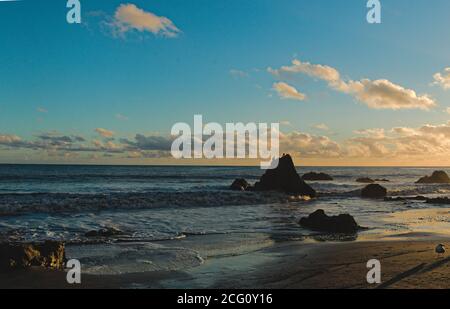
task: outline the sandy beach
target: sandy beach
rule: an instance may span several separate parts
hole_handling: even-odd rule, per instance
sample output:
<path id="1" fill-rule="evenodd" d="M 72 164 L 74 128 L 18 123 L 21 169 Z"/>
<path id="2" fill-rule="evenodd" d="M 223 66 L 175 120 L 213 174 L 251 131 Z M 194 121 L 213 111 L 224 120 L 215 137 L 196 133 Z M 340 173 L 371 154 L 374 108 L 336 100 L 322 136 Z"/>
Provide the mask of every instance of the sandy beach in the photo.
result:
<path id="1" fill-rule="evenodd" d="M 313 288 L 326 289 L 371 289 L 376 288 L 399 289 L 407 289 L 449 288 L 450 276 L 450 259 L 448 255 L 439 256 L 433 251 L 436 245 L 450 240 L 428 235 L 413 235 L 405 237 L 416 238 L 424 236 L 422 240 L 393 240 L 346 242 L 283 242 L 264 249 L 237 256 L 224 256 L 205 260 L 202 265 L 183 271 L 163 271 L 116 275 L 82 275 L 82 285 L 71 286 L 66 283 L 65 272 L 35 270 L 5 274 L 1 274 L 0 288 L 156 288 L 239 288 L 248 289 L 252 288 L 275 289 L 309 289 Z M 366 280 L 367 269 L 366 264 L 369 259 L 378 259 L 381 263 L 382 284 L 369 285 Z"/>

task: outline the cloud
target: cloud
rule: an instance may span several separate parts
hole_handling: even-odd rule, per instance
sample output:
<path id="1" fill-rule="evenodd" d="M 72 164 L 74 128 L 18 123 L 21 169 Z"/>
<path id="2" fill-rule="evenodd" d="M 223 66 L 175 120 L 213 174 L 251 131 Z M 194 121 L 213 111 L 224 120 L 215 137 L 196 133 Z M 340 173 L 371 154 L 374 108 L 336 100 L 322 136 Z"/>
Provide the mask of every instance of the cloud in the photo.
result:
<path id="1" fill-rule="evenodd" d="M 329 87 L 337 91 L 351 95 L 360 102 L 366 104 L 369 108 L 376 109 L 390 109 L 394 110 L 405 109 L 417 109 L 428 110 L 436 106 L 436 102 L 427 95 L 419 95 L 413 90 L 405 88 L 390 81 L 385 79 L 374 80 L 364 79 L 357 81 L 349 80 L 347 81 L 341 78 L 339 71 L 329 66 L 293 60 L 292 66 L 284 66 L 279 69 L 268 68 L 268 72 L 280 79 L 284 79 L 296 74 L 304 74 L 327 82 Z"/>
<path id="2" fill-rule="evenodd" d="M 142 134 L 136 134 L 134 140 L 124 139 L 120 139 L 121 143 L 127 145 L 129 150 L 153 150 L 170 151 L 171 149 L 173 139 L 169 137 L 159 136 L 146 136 Z"/>
<path id="3" fill-rule="evenodd" d="M 449 107 L 445 110 L 446 112 L 446 113 L 450 114 L 450 107 Z"/>
<path id="4" fill-rule="evenodd" d="M 321 124 L 317 124 L 312 127 L 319 130 L 328 131 L 329 129 L 329 128 L 326 124 L 322 123 Z"/>
<path id="5" fill-rule="evenodd" d="M 306 95 L 302 93 L 300 93 L 297 89 L 290 85 L 286 83 L 283 82 L 273 83 L 273 88 L 278 94 L 282 99 L 290 99 L 302 101 L 306 99 Z"/>
<path id="6" fill-rule="evenodd" d="M 123 121 L 128 121 L 129 119 L 128 117 L 120 113 L 119 113 L 115 115 L 116 119 Z"/>
<path id="7" fill-rule="evenodd" d="M 101 136 L 107 138 L 112 138 L 114 136 L 114 132 L 106 129 L 100 128 L 96 128 L 95 131 Z"/>
<path id="8" fill-rule="evenodd" d="M 233 69 L 232 68 L 229 72 L 231 76 L 232 76 L 236 78 L 244 78 L 249 76 L 249 74 L 248 73 L 241 70 Z"/>
<path id="9" fill-rule="evenodd" d="M 439 85 L 444 89 L 446 90 L 450 89 L 450 67 L 448 67 L 444 69 L 444 73 L 437 73 L 433 76 L 434 80 L 434 84 Z"/>
<path id="10" fill-rule="evenodd" d="M 156 15 L 150 12 L 147 12 L 133 4 L 121 4 L 116 10 L 113 21 L 110 24 L 115 34 L 122 35 L 130 31 L 148 32 L 166 37 L 177 37 L 180 31 L 171 20 L 166 17 Z"/>
<path id="11" fill-rule="evenodd" d="M 44 108 L 40 107 L 39 106 L 36 110 L 37 112 L 42 113 L 48 113 L 48 110 Z"/>

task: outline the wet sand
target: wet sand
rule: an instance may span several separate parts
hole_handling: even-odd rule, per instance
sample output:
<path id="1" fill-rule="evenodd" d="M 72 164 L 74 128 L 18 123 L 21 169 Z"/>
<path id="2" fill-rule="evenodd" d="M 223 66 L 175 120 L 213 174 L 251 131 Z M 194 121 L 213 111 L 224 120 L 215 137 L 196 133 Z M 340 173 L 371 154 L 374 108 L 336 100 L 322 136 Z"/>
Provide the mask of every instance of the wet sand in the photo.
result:
<path id="1" fill-rule="evenodd" d="M 427 235 L 405 235 L 404 239 L 400 240 L 393 239 L 377 241 L 342 242 L 338 243 L 330 242 L 321 243 L 309 241 L 281 242 L 267 248 L 241 255 L 220 257 L 208 259 L 200 266 L 183 271 L 171 271 L 145 272 L 137 274 L 109 275 L 82 275 L 82 284 L 71 286 L 66 283 L 66 273 L 37 270 L 19 271 L 0 275 L 0 288 L 207 288 L 260 288 L 265 289 L 280 288 L 284 289 L 337 288 L 366 289 L 378 288 L 401 289 L 450 288 L 450 257 L 449 253 L 439 256 L 433 250 L 438 243 L 449 244 L 450 239 Z M 367 283 L 366 276 L 368 269 L 365 264 L 371 259 L 378 259 L 381 263 L 381 275 L 382 283 L 371 285 Z M 417 239 L 418 236 L 424 236 L 423 240 L 409 240 L 407 237 Z"/>

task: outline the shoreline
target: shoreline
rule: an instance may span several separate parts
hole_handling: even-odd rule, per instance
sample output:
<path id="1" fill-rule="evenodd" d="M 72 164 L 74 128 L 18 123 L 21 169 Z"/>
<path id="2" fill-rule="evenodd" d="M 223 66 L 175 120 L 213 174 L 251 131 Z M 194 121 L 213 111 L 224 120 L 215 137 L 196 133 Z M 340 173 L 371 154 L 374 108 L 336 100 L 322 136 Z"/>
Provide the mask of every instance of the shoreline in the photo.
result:
<path id="1" fill-rule="evenodd" d="M 384 288 L 403 289 L 450 288 L 450 256 L 446 254 L 439 258 L 434 251 L 436 244 L 450 242 L 450 237 L 429 236 L 422 239 L 386 239 L 366 241 L 338 242 L 289 241 L 278 243 L 262 249 L 239 255 L 231 255 L 206 259 L 203 264 L 185 270 L 144 272 L 115 275 L 94 275 L 82 274 L 82 285 L 68 285 L 65 279 L 66 273 L 62 271 L 49 271 L 37 269 L 11 272 L 7 274 L 1 274 L 0 288 L 76 289 L 143 288 L 182 288 L 186 289 L 203 288 L 249 289 L 253 288 L 264 289 L 361 289 Z M 381 264 L 382 283 L 371 285 L 366 282 L 367 271 L 366 262 L 371 259 L 378 259 Z M 416 234 L 407 236 L 417 238 Z"/>

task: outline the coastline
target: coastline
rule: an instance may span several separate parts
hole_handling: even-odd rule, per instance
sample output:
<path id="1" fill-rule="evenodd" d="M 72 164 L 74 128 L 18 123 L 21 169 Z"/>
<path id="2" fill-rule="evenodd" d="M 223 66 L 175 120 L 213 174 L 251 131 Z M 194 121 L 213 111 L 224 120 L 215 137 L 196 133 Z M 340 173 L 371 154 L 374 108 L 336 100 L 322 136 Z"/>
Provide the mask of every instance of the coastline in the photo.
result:
<path id="1" fill-rule="evenodd" d="M 383 288 L 396 289 L 411 288 L 415 289 L 438 288 L 447 288 L 450 277 L 450 258 L 447 254 L 439 258 L 434 250 L 437 243 L 449 241 L 449 237 L 439 237 L 435 235 L 424 235 L 418 240 L 419 234 L 410 234 L 402 239 L 347 242 L 328 242 L 292 241 L 277 243 L 272 246 L 240 255 L 232 255 L 206 259 L 202 265 L 185 270 L 144 272 L 113 275 L 82 275 L 82 285 L 68 285 L 65 280 L 66 272 L 37 270 L 20 271 L 7 274 L 0 282 L 0 288 L 37 288 L 41 289 L 54 288 L 68 289 L 77 288 L 92 288 L 96 289 L 113 288 L 205 288 L 250 289 L 256 287 L 262 289 L 342 289 L 362 289 Z M 381 263 L 382 284 L 369 285 L 366 280 L 367 269 L 366 264 L 369 259 L 378 259 Z"/>

